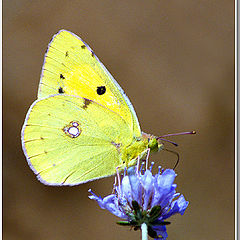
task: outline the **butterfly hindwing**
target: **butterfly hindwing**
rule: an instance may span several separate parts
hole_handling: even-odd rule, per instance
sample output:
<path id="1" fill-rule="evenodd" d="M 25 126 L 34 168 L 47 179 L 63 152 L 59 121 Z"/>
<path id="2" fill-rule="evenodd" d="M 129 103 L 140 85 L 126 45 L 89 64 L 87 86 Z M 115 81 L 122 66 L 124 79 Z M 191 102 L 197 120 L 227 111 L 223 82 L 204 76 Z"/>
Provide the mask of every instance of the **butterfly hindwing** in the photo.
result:
<path id="1" fill-rule="evenodd" d="M 110 110 L 93 101 L 84 98 L 58 94 L 34 102 L 30 108 L 22 130 L 22 136 L 23 148 L 28 160 L 29 164 L 42 182 L 52 185 L 72 185 L 115 174 L 117 166 L 122 165 L 118 147 L 129 145 L 132 138 L 131 132 L 128 125 L 122 117 Z"/>

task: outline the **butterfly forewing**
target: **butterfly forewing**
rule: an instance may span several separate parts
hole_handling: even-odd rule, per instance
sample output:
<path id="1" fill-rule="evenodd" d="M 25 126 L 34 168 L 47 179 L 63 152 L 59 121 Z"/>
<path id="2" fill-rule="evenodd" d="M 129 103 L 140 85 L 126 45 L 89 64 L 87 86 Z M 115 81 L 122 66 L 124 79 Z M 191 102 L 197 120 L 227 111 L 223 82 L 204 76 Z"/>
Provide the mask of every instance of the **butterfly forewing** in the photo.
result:
<path id="1" fill-rule="evenodd" d="M 99 60 L 87 44 L 85 43 L 78 37 L 72 33 L 64 30 L 62 30 L 55 35 L 50 43 L 46 54 L 42 71 L 38 95 L 39 99 L 55 94 L 65 94 L 83 97 L 90 99 L 104 106 L 120 115 L 130 127 L 136 137 L 141 136 L 141 131 L 136 114 L 131 103 L 121 88 L 111 75 Z"/>

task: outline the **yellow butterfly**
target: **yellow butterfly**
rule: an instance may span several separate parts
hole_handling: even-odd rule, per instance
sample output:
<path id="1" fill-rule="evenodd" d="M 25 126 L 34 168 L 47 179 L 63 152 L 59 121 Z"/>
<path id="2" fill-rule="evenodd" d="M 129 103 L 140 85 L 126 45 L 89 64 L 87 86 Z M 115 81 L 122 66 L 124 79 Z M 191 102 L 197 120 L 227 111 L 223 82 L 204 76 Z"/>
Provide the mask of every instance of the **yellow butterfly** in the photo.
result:
<path id="1" fill-rule="evenodd" d="M 45 56 L 38 93 L 38 98 L 31 106 L 27 114 L 22 130 L 22 146 L 29 165 L 42 183 L 50 185 L 74 185 L 116 174 L 116 169 L 122 170 L 126 167 L 136 165 L 138 157 L 143 158 L 148 150 L 157 151 L 163 148 L 163 144 L 156 137 L 141 132 L 140 126 L 132 104 L 121 88 L 87 44 L 74 34 L 65 30 L 61 30 L 54 36 L 49 45 Z"/>

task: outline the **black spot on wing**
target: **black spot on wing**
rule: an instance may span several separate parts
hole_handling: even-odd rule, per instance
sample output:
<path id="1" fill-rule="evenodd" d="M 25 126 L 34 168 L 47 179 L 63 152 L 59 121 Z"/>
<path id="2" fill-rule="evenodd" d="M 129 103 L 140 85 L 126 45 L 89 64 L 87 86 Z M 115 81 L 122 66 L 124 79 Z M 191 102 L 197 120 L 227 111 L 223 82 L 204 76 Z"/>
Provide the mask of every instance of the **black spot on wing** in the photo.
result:
<path id="1" fill-rule="evenodd" d="M 120 148 L 122 144 L 120 143 L 116 143 L 113 141 L 110 143 L 113 144 L 116 148 L 119 153 L 120 153 Z"/>
<path id="2" fill-rule="evenodd" d="M 87 47 L 84 45 L 82 45 L 81 48 L 84 49 Z"/>
<path id="3" fill-rule="evenodd" d="M 70 56 L 69 55 L 68 51 L 66 51 L 65 56 L 66 57 Z"/>
<path id="4" fill-rule="evenodd" d="M 120 148 L 121 144 L 122 143 L 116 143 L 113 141 L 110 143 L 113 144 L 116 148 Z"/>
<path id="5" fill-rule="evenodd" d="M 91 100 L 84 98 L 84 104 L 83 109 L 86 109 L 91 102 Z"/>
<path id="6" fill-rule="evenodd" d="M 63 94 L 64 92 L 63 88 L 61 87 L 59 87 L 58 92 L 58 93 Z"/>
<path id="7" fill-rule="evenodd" d="M 99 95 L 103 95 L 106 91 L 106 87 L 104 86 L 101 86 L 97 87 L 97 94 Z"/>
<path id="8" fill-rule="evenodd" d="M 60 75 L 60 79 L 65 79 L 65 78 L 61 73 Z"/>

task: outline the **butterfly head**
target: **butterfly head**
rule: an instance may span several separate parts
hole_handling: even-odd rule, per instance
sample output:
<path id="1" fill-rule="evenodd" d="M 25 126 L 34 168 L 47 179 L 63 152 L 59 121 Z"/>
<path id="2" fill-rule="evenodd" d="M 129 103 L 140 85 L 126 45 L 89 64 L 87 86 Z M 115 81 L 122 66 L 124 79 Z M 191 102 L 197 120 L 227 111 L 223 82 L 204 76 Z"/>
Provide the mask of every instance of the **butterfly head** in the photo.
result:
<path id="1" fill-rule="evenodd" d="M 148 144 L 148 148 L 150 148 L 150 151 L 153 152 L 157 152 L 163 149 L 164 147 L 163 143 L 161 143 L 159 139 L 156 138 L 158 137 L 152 136 L 149 138 Z"/>
<path id="2" fill-rule="evenodd" d="M 143 139 L 147 139 L 148 143 L 148 148 L 149 148 L 151 152 L 157 152 L 163 149 L 164 147 L 163 143 L 161 141 L 158 137 L 142 132 L 142 135 Z"/>

